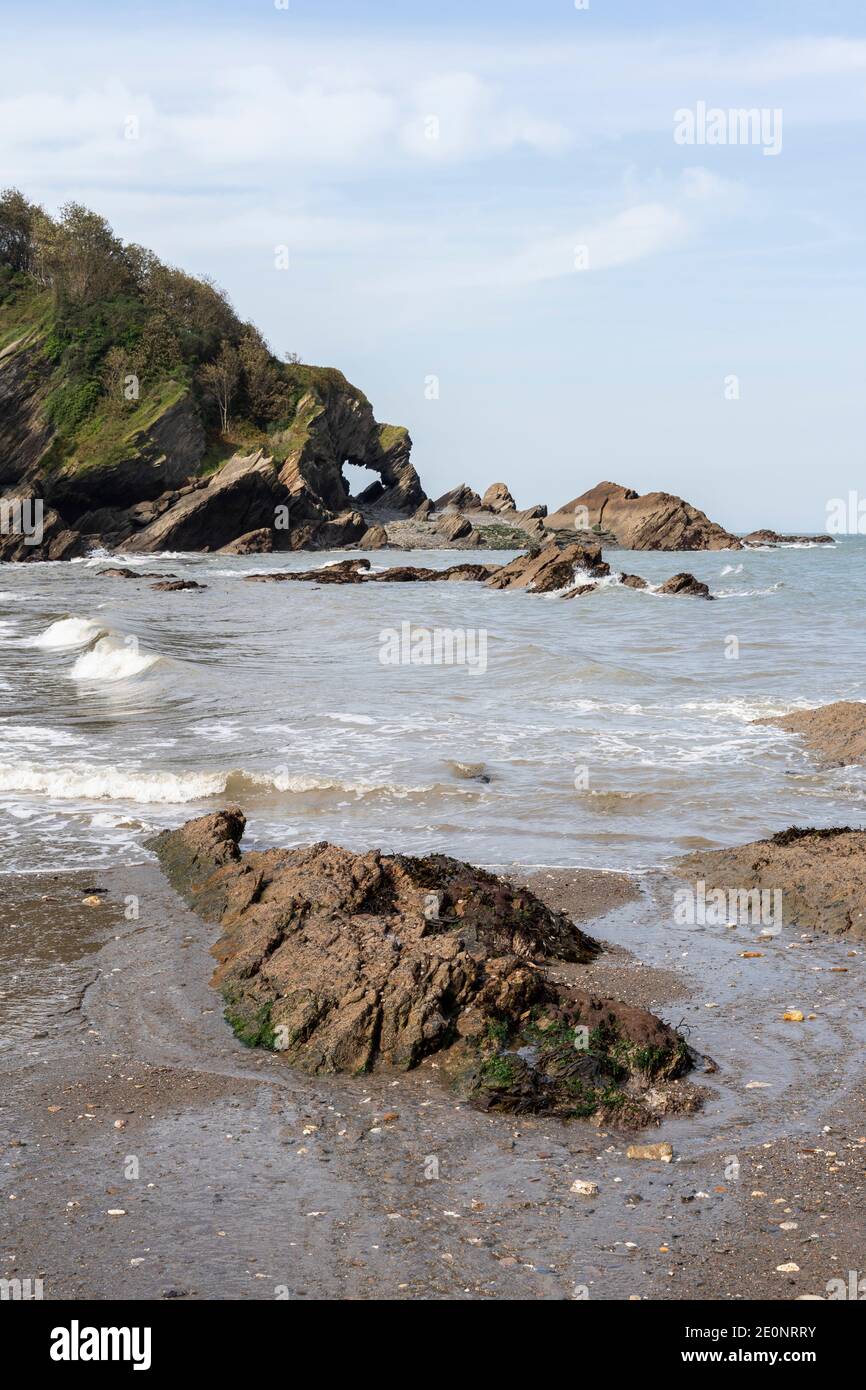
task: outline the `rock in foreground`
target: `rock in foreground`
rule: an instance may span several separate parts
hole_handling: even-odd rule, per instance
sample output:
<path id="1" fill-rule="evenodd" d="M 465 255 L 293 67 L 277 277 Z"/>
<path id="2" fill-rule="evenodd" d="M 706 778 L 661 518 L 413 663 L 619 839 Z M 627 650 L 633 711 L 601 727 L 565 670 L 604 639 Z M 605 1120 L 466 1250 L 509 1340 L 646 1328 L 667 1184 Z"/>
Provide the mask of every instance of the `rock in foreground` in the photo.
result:
<path id="1" fill-rule="evenodd" d="M 284 1052 L 291 1063 L 312 1074 L 362 1073 L 378 1066 L 412 1069 L 432 1053 L 458 1090 L 482 1108 L 547 1111 L 565 1116 L 599 1115 L 629 1124 L 645 1123 L 669 1108 L 692 1109 L 699 1101 L 696 1089 L 677 1080 L 693 1063 L 683 1039 L 651 1013 L 550 982 L 544 967 L 550 960 L 587 963 L 600 948 L 564 914 L 546 907 L 528 890 L 446 856 L 388 856 L 374 850 L 360 855 L 324 842 L 293 850 L 241 853 L 244 815 L 229 809 L 158 836 L 152 844 L 170 881 L 204 919 L 221 923 L 222 933 L 214 948 L 219 964 L 212 981 L 226 1000 L 227 1017 L 243 1041 Z"/>

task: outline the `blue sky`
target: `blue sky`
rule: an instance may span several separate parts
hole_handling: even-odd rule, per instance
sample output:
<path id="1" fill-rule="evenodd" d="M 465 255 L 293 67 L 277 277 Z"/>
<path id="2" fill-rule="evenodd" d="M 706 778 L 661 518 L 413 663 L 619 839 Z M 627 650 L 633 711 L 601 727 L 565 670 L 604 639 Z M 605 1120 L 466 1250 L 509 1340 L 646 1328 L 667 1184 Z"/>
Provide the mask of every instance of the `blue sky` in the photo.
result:
<path id="1" fill-rule="evenodd" d="M 685 0 L 593 0 L 581 11 L 569 0 L 396 3 L 320 0 L 160 3 L 128 8 L 89 0 L 24 9 L 0 0 L 0 176 L 53 210 L 70 197 L 103 211 L 122 235 L 224 285 L 240 313 L 258 323 L 276 351 L 339 367 L 370 396 L 379 418 L 408 425 L 427 491 L 506 480 L 521 503 L 561 503 L 602 479 L 683 494 L 727 525 L 823 529 L 827 499 L 864 487 L 864 124 L 866 120 L 866 13 L 861 3 L 730 2 L 698 10 Z M 761 144 L 677 144 L 674 112 L 709 107 L 781 110 L 781 150 L 766 156 Z M 276 247 L 288 247 L 288 270 L 275 266 Z"/>

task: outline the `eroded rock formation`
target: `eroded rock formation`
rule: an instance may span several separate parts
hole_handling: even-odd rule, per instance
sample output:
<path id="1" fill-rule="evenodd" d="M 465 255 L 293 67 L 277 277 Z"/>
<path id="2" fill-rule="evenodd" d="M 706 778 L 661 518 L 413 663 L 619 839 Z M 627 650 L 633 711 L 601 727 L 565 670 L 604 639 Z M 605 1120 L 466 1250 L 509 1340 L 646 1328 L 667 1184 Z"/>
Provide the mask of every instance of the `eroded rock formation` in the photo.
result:
<path id="1" fill-rule="evenodd" d="M 213 983 L 223 994 L 228 1019 L 243 1042 L 279 1050 L 293 1065 L 315 1074 L 415 1067 L 433 1054 L 458 1091 L 483 1108 L 614 1118 L 625 1126 L 647 1123 L 668 1108 L 693 1109 L 700 1098 L 695 1088 L 679 1080 L 695 1060 L 680 1035 L 646 1011 L 551 982 L 545 967 L 549 961 L 589 962 L 600 948 L 564 914 L 542 904 L 531 891 L 446 856 L 359 855 L 324 842 L 293 850 L 242 853 L 243 813 L 231 808 L 158 836 L 151 844 L 172 884 L 205 920 L 220 923 Z"/>
<path id="2" fill-rule="evenodd" d="M 699 550 L 742 549 L 740 539 L 709 519 L 704 513 L 678 497 L 662 492 L 649 493 L 642 496 L 632 489 L 611 482 L 603 482 L 565 504 L 546 520 L 549 529 L 575 529 L 576 517 L 590 528 L 611 532 L 621 547 L 634 550 Z"/>

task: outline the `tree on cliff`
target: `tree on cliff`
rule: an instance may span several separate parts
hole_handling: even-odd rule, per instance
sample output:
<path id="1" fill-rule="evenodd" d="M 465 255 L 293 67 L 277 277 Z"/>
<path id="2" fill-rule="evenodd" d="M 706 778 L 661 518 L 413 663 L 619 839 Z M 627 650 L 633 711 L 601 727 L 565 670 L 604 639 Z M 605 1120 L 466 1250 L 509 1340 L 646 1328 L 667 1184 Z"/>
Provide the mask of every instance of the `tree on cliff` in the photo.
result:
<path id="1" fill-rule="evenodd" d="M 229 413 L 237 391 L 241 375 L 241 358 L 236 348 L 227 340 L 223 340 L 216 358 L 212 361 L 204 364 L 199 370 L 199 378 L 205 393 L 213 399 L 219 410 L 222 432 L 226 434 L 228 427 Z"/>

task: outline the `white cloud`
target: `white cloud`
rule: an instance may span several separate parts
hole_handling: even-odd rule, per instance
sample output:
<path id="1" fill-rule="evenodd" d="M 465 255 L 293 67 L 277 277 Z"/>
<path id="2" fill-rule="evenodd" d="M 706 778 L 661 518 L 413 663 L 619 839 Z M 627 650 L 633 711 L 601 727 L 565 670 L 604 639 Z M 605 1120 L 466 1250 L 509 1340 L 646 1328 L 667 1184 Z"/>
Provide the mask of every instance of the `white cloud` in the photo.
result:
<path id="1" fill-rule="evenodd" d="M 504 152 L 516 146 L 524 146 L 546 155 L 558 153 L 569 144 L 568 132 L 562 124 L 533 114 L 510 104 L 493 85 L 486 83 L 472 72 L 449 72 L 421 83 L 410 94 L 409 101 L 416 109 L 402 127 L 402 144 L 409 152 L 440 160 L 475 158 Z"/>

